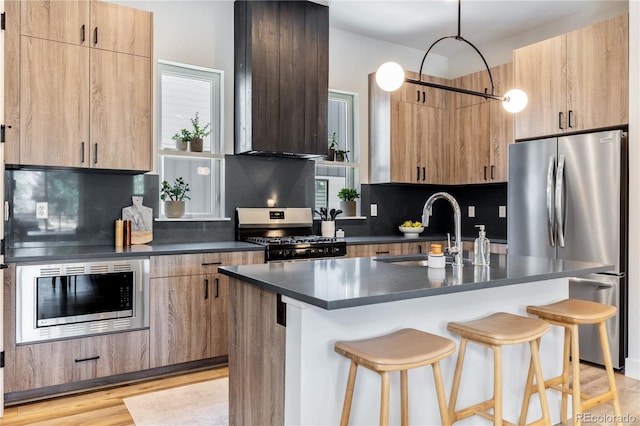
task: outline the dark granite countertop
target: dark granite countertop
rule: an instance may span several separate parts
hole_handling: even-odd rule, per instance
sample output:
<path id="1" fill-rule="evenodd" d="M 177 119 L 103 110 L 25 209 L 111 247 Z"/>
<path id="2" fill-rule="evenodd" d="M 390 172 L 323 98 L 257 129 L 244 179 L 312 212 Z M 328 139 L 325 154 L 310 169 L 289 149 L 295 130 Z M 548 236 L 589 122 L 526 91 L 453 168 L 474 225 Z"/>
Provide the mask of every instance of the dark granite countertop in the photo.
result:
<path id="1" fill-rule="evenodd" d="M 9 263 L 18 262 L 36 262 L 70 260 L 78 260 L 99 259 L 123 257 L 145 257 L 159 255 L 170 255 L 215 252 L 244 251 L 263 251 L 264 247 L 258 245 L 236 241 L 228 241 L 224 242 L 196 243 L 158 244 L 135 245 L 125 248 L 117 249 L 112 245 L 98 246 L 58 246 L 36 247 L 27 247 L 8 249 L 5 255 L 5 262 Z"/>
<path id="2" fill-rule="evenodd" d="M 386 261 L 375 260 L 380 258 L 347 258 L 297 262 L 274 263 L 254 265 L 230 266 L 219 268 L 221 273 L 257 286 L 328 310 L 366 305 L 443 294 L 540 281 L 606 271 L 612 269 L 610 265 L 532 257 L 491 254 L 491 267 L 474 267 L 471 263 L 455 269 L 450 265 L 443 269 L 435 269 L 422 266 L 403 266 L 386 262 L 390 260 L 417 259 L 420 255 L 383 257 Z"/>
<path id="3" fill-rule="evenodd" d="M 447 235 L 421 235 L 416 238 L 409 238 L 399 235 L 391 235 L 389 236 L 377 236 L 355 237 L 345 237 L 344 239 L 347 245 L 383 244 L 394 243 L 401 243 L 439 241 L 447 241 Z M 507 244 L 506 240 L 490 239 L 491 243 Z M 463 237 L 462 241 L 474 241 L 475 237 L 471 237 L 467 238 Z"/>

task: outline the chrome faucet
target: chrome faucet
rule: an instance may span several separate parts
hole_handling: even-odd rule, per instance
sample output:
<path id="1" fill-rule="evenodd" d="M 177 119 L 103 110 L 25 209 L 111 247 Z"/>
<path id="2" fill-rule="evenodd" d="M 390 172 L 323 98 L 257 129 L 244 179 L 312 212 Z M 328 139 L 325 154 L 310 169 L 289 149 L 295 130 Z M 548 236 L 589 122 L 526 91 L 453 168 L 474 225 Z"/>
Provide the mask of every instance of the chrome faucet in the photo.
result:
<path id="1" fill-rule="evenodd" d="M 429 218 L 432 212 L 432 206 L 435 201 L 439 199 L 445 199 L 452 205 L 454 212 L 454 230 L 455 238 L 453 246 L 447 248 L 448 252 L 453 255 L 453 266 L 462 266 L 462 252 L 461 229 L 461 211 L 459 205 L 453 196 L 445 192 L 437 192 L 430 196 L 424 205 L 422 215 L 422 222 L 423 226 L 428 227 L 429 223 Z"/>

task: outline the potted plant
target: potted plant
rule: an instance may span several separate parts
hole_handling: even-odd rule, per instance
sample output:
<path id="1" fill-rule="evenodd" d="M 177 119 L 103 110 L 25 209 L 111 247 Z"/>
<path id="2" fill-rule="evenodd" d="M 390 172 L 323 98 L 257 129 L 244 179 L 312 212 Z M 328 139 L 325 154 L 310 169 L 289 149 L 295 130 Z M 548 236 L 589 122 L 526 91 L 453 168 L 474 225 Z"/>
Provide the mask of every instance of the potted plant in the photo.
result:
<path id="1" fill-rule="evenodd" d="M 193 129 L 191 133 L 190 148 L 192 152 L 203 152 L 203 138 L 207 137 L 211 132 L 209 129 L 210 123 L 208 123 L 204 126 L 200 128 L 199 119 L 199 114 L 197 111 L 194 118 L 191 118 L 191 121 Z"/>
<path id="2" fill-rule="evenodd" d="M 336 161 L 343 162 L 347 162 L 349 161 L 347 153 L 350 152 L 347 150 L 336 150 L 336 154 L 335 152 L 336 157 Z"/>
<path id="3" fill-rule="evenodd" d="M 356 216 L 356 201 L 354 201 L 360 197 L 360 195 L 357 190 L 353 188 L 342 188 L 337 195 L 341 202 L 341 210 L 343 210 L 347 216 Z"/>
<path id="4" fill-rule="evenodd" d="M 183 216 L 185 211 L 185 200 L 190 199 L 188 192 L 190 191 L 188 183 L 184 182 L 183 177 L 177 177 L 173 185 L 171 185 L 165 179 L 162 183 L 160 199 L 164 202 L 165 210 L 165 215 L 170 218 L 178 218 Z"/>
<path id="5" fill-rule="evenodd" d="M 182 129 L 171 137 L 176 143 L 176 149 L 180 151 L 186 151 L 189 142 L 192 138 L 191 132 L 186 129 Z"/>
<path id="6" fill-rule="evenodd" d="M 335 156 L 335 152 L 337 147 L 336 132 L 333 132 L 329 138 L 329 142 L 327 160 L 330 161 L 334 161 Z"/>

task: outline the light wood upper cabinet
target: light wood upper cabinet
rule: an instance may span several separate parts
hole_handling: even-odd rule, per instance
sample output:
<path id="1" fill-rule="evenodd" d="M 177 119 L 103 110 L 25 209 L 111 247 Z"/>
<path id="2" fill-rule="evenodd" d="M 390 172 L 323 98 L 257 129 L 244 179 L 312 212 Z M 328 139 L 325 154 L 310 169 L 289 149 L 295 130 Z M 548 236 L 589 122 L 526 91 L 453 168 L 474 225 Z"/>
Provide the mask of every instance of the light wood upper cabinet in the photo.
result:
<path id="1" fill-rule="evenodd" d="M 81 46 L 27 37 L 22 37 L 21 57 L 20 102 L 20 163 L 32 165 L 84 167 L 88 166 L 89 132 L 89 50 Z"/>
<path id="2" fill-rule="evenodd" d="M 570 33 L 515 50 L 514 54 L 516 86 L 527 93 L 529 101 L 524 111 L 516 114 L 515 139 L 524 139 L 628 124 L 628 15 L 623 15 Z"/>
<path id="3" fill-rule="evenodd" d="M 9 90 L 5 94 L 6 112 L 10 129 L 7 139 L 7 163 L 22 165 L 76 167 L 136 171 L 147 171 L 153 169 L 152 158 L 153 148 L 151 126 L 152 96 L 151 92 L 152 70 L 152 14 L 118 5 L 86 0 L 56 1 L 33 0 L 9 3 L 7 8 L 15 12 L 19 6 L 21 12 L 20 25 L 11 25 L 8 29 L 8 54 L 20 57 L 19 67 L 9 61 L 8 85 L 19 84 L 20 91 Z M 22 34 L 16 43 L 16 32 Z"/>
<path id="4" fill-rule="evenodd" d="M 90 46 L 94 48 L 146 57 L 151 57 L 152 47 L 152 22 L 148 12 L 99 1 L 91 1 L 91 23 Z"/>
<path id="5" fill-rule="evenodd" d="M 501 102 L 470 95 L 454 94 L 450 132 L 452 140 L 449 153 L 450 165 L 449 184 L 466 184 L 500 182 L 506 182 L 508 178 L 508 145 L 513 142 L 513 115 L 504 109 Z M 509 63 L 491 68 L 494 85 L 494 94 L 502 95 L 513 87 L 513 63 Z M 485 70 L 456 79 L 456 86 L 478 92 L 491 91 L 488 74 Z"/>
<path id="6" fill-rule="evenodd" d="M 86 0 L 27 0 L 20 2 L 21 12 L 20 16 L 21 24 L 21 34 L 32 37 L 72 44 L 88 46 L 90 27 L 90 2 Z"/>
<path id="7" fill-rule="evenodd" d="M 446 145 L 448 137 L 448 98 L 446 93 L 440 90 L 409 83 L 405 83 L 399 90 L 391 93 L 381 91 L 375 82 L 375 76 L 371 73 L 369 83 L 370 101 L 370 171 L 372 183 L 444 183 L 446 166 Z M 444 80 L 432 78 L 425 76 L 424 78 L 443 84 Z M 410 74 L 414 79 L 417 75 Z"/>

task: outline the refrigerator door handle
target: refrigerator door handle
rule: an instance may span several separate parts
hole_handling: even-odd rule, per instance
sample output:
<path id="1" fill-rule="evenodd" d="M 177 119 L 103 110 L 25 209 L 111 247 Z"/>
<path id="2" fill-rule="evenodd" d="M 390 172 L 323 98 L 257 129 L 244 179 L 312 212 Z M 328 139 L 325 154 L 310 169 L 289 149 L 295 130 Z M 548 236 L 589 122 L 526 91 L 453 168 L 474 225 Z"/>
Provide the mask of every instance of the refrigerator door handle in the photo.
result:
<path id="1" fill-rule="evenodd" d="M 554 176 L 556 165 L 555 157 L 551 156 L 549 159 L 548 168 L 547 178 L 546 193 L 546 199 L 547 217 L 548 219 L 547 223 L 549 242 L 552 247 L 555 246 L 554 211 L 554 194 L 553 196 L 554 188 Z"/>
<path id="2" fill-rule="evenodd" d="M 555 200 L 555 207 L 557 230 L 557 242 L 560 247 L 565 247 L 564 233 L 565 225 L 564 221 L 565 215 L 564 208 L 565 210 L 564 189 L 564 178 L 565 156 L 561 155 L 559 157 L 556 177 Z"/>

